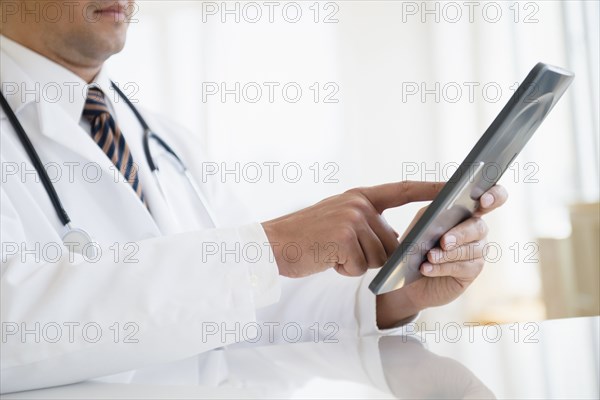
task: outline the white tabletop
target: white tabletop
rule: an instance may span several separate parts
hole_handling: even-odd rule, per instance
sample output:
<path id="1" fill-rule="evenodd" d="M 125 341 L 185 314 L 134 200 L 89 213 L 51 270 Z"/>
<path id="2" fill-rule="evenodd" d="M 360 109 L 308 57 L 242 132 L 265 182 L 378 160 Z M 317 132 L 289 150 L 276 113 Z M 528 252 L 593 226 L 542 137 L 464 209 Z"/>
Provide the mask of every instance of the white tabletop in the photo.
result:
<path id="1" fill-rule="evenodd" d="M 399 336 L 357 338 L 347 334 L 337 335 L 337 342 L 313 342 L 254 347 L 241 347 L 218 350 L 169 364 L 152 367 L 95 381 L 60 387 L 5 395 L 2 399 L 81 399 L 129 398 L 133 399 L 186 398 L 414 398 L 599 398 L 600 355 L 600 316 L 529 323 L 469 327 L 462 323 L 442 325 L 437 332 L 415 333 Z"/>

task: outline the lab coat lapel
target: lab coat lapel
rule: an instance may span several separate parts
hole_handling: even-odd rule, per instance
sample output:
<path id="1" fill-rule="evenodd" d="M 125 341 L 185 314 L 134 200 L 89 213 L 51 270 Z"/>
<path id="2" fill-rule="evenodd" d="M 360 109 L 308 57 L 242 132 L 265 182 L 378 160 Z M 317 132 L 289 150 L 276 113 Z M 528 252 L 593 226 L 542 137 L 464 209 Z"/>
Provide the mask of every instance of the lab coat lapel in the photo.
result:
<path id="1" fill-rule="evenodd" d="M 86 161 L 98 166 L 103 173 L 115 180 L 116 168 L 112 162 L 84 129 L 76 123 L 59 107 L 50 103 L 39 103 L 38 107 L 39 111 L 41 133 L 77 155 Z M 137 224 L 145 231 L 151 230 L 157 236 L 161 234 L 151 215 L 126 181 L 121 178 L 119 184 L 111 185 L 111 190 L 118 190 L 123 192 L 121 198 L 125 198 L 127 202 L 118 209 L 127 213 L 127 219 L 134 218 Z"/>
<path id="2" fill-rule="evenodd" d="M 84 131 L 79 124 L 75 123 L 60 107 L 46 102 L 37 103 L 41 134 L 53 140 L 89 162 L 94 163 L 100 167 L 104 173 L 115 175 L 114 166 L 111 160 L 104 154 L 102 150 L 93 140 L 90 134 Z"/>

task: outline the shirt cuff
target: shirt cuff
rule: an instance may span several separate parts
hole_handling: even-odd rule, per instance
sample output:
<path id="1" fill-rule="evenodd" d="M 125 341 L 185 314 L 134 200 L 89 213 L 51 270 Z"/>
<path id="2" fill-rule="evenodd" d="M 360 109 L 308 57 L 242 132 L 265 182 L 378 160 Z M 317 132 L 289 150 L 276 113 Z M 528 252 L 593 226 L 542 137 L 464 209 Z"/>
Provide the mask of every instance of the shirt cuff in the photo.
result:
<path id="1" fill-rule="evenodd" d="M 248 277 L 253 292 L 255 307 L 260 308 L 275 303 L 280 300 L 281 292 L 281 286 L 279 278 L 279 270 L 277 266 L 273 252 L 263 228 L 260 223 L 255 223 L 243 226 L 238 229 L 240 240 L 240 250 L 242 259 L 248 267 Z"/>
<path id="2" fill-rule="evenodd" d="M 385 329 L 381 329 L 377 326 L 376 315 L 376 295 L 371 292 L 368 287 L 370 283 L 379 270 L 369 270 L 361 279 L 357 294 L 356 313 L 359 329 L 359 335 L 363 336 L 374 335 L 401 335 L 406 333 L 406 326 L 418 319 L 420 313 L 407 318 L 399 322 L 396 327 Z"/>

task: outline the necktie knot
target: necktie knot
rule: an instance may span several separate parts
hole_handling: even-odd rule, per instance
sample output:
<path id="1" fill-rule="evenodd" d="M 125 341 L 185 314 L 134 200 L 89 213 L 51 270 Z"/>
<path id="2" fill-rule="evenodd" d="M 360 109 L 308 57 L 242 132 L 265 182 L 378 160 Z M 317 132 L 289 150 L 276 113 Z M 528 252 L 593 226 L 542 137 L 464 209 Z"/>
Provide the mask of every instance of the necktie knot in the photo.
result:
<path id="1" fill-rule="evenodd" d="M 132 156 L 130 150 L 120 129 L 112 115 L 106 101 L 104 94 L 101 89 L 94 87 L 89 88 L 83 113 L 83 117 L 90 123 L 90 132 L 93 139 L 106 155 L 110 159 L 121 174 L 129 183 L 142 202 L 146 204 L 139 179 L 137 169 Z"/>
<path id="2" fill-rule="evenodd" d="M 83 113 L 83 117 L 87 119 L 92 124 L 99 118 L 103 116 L 108 117 L 110 113 L 104 94 L 101 89 L 94 87 L 89 87 Z"/>

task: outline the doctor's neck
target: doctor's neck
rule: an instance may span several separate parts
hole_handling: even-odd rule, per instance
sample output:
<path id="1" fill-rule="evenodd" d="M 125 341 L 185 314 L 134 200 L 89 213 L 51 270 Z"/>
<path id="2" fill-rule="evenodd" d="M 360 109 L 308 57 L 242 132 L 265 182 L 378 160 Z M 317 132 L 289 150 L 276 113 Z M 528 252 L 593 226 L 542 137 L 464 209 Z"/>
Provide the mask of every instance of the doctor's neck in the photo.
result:
<path id="1" fill-rule="evenodd" d="M 93 60 L 82 62 L 83 60 L 74 59 L 68 55 L 60 52 L 52 51 L 52 48 L 35 40 L 28 40 L 32 37 L 25 38 L 17 36 L 13 36 L 9 33 L 2 31 L 2 34 L 8 38 L 41 55 L 62 66 L 77 75 L 87 83 L 92 82 L 102 67 L 104 61 L 98 62 L 89 62 Z"/>

